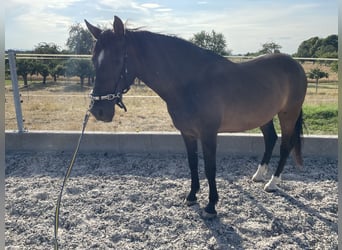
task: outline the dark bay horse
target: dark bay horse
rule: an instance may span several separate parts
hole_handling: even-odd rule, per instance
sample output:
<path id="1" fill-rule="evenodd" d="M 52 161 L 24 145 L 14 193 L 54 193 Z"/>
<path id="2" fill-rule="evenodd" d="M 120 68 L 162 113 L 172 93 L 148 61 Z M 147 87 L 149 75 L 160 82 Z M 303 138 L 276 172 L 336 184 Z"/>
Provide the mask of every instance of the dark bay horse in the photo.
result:
<path id="1" fill-rule="evenodd" d="M 278 115 L 282 134 L 280 150 L 280 158 L 276 171 L 269 182 L 265 185 L 265 190 L 270 191 L 276 190 L 286 161 L 293 148 L 297 164 L 302 164 L 301 147 L 302 123 L 302 107 L 307 87 L 306 75 L 301 65 L 287 55 L 278 54 L 261 57 L 248 62 L 236 64 L 210 51 L 200 48 L 189 42 L 175 37 L 145 31 L 125 29 L 123 22 L 115 16 L 112 30 L 102 30 L 85 21 L 89 30 L 96 39 L 92 58 L 96 71 L 96 81 L 91 95 L 92 103 L 90 111 L 96 119 L 106 122 L 112 121 L 115 111 L 115 105 L 126 109 L 121 96 L 127 91 L 136 78 L 141 80 L 152 89 L 166 102 L 169 113 L 176 128 L 180 130 L 185 143 L 191 175 L 191 189 L 187 199 L 189 206 L 197 201 L 196 194 L 200 189 L 198 171 L 198 149 L 197 140 L 201 141 L 205 166 L 205 172 L 209 185 L 209 201 L 204 213 L 206 217 L 213 217 L 217 214 L 215 208 L 218 198 L 215 178 L 216 174 L 216 158 L 217 134 L 221 132 L 237 132 L 259 127 L 264 135 L 265 147 L 265 152 L 256 172 L 252 179 L 263 182 L 277 137 L 273 123 L 274 116 Z"/>

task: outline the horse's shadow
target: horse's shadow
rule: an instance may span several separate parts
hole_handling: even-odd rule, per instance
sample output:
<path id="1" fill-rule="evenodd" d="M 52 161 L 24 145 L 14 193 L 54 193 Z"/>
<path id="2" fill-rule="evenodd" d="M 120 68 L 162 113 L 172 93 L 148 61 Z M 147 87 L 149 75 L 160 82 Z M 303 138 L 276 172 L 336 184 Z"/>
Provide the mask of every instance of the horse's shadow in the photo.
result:
<path id="1" fill-rule="evenodd" d="M 238 177 L 233 172 L 229 177 L 220 173 L 221 181 L 220 191 L 230 188 L 235 189 L 243 201 L 250 203 L 245 206 L 254 209 L 253 215 L 267 220 L 259 223 L 265 223 L 259 225 L 260 231 L 255 231 L 255 229 L 246 227 L 241 225 L 248 225 L 247 220 L 254 218 L 250 217 L 246 218 L 240 217 L 232 211 L 222 211 L 223 208 L 218 205 L 218 217 L 212 220 L 203 219 L 203 222 L 210 231 L 211 236 L 215 238 L 216 244 L 212 249 L 242 249 L 249 248 L 253 242 L 246 242 L 242 234 L 254 235 L 256 237 L 269 238 L 273 238 L 280 234 L 285 234 L 300 247 L 304 249 L 312 248 L 312 244 L 305 237 L 301 237 L 301 233 L 310 230 L 315 230 L 310 228 L 310 223 L 315 223 L 324 224 L 333 234 L 337 234 L 337 223 L 333 221 L 329 216 L 322 213 L 321 208 L 315 208 L 308 203 L 301 201 L 300 197 L 294 196 L 287 192 L 287 187 L 282 185 L 275 193 L 266 193 L 263 189 L 264 183 L 255 183 L 251 180 L 241 184 L 235 182 Z M 285 204 L 285 206 L 291 207 L 301 212 L 297 215 L 285 214 L 280 216 L 267 206 L 270 202 L 279 202 L 280 198 Z M 305 181 L 310 183 L 319 180 L 331 179 L 331 175 L 316 173 L 309 174 L 303 173 L 307 177 Z M 247 183 L 265 194 L 268 200 L 260 199 L 260 193 L 248 189 L 251 188 L 243 185 Z M 191 208 L 200 215 L 202 214 L 204 207 L 196 205 Z M 252 170 L 248 168 L 243 174 L 240 170 L 241 177 L 248 175 L 247 173 Z M 290 169 L 298 173 L 295 167 L 290 165 Z M 295 180 L 304 180 L 299 174 Z M 200 176 L 204 179 L 204 173 L 200 172 Z M 227 210 L 232 205 L 225 205 Z M 297 216 L 301 220 L 296 221 Z M 336 213 L 332 209 L 331 213 Z M 234 219 L 235 215 L 239 219 Z M 289 221 L 283 222 L 288 218 Z"/>
<path id="2" fill-rule="evenodd" d="M 309 206 L 304 204 L 304 203 L 288 194 L 282 190 L 280 189 L 276 191 L 274 195 L 282 197 L 289 203 L 295 207 L 299 208 L 307 214 L 319 220 L 332 230 L 330 231 L 337 233 L 338 231 L 337 227 L 338 229 L 337 223 L 331 223 L 333 222 L 329 219 L 325 217 L 317 210 Z"/>
<path id="3" fill-rule="evenodd" d="M 222 215 L 218 214 L 218 216 L 212 219 L 208 219 L 203 217 L 204 208 L 197 203 L 189 207 L 196 212 L 210 232 L 207 239 L 208 241 L 207 246 L 208 244 L 208 249 L 218 249 L 222 250 L 235 249 L 244 249 L 242 246 L 242 239 L 236 230 L 231 225 L 227 223 L 222 220 Z"/>
<path id="4" fill-rule="evenodd" d="M 241 237 L 231 225 L 226 224 L 222 221 L 220 216 L 216 218 L 211 220 L 203 219 L 206 225 L 212 233 L 216 240 L 219 249 L 243 249 L 242 245 L 242 239 Z M 220 228 L 220 230 L 216 230 L 216 228 Z"/>
<path id="5" fill-rule="evenodd" d="M 238 185 L 234 185 L 234 188 L 238 189 L 242 196 L 253 199 L 247 199 L 251 203 L 249 207 L 253 207 L 259 212 L 259 216 L 265 217 L 269 222 L 268 229 L 265 230 L 268 232 L 262 232 L 265 234 L 264 237 L 270 237 L 274 234 L 283 233 L 290 234 L 294 242 L 297 242 L 298 246 L 304 248 L 308 248 L 312 247 L 309 243 L 302 238 L 298 237 L 297 233 L 292 230 L 298 230 L 298 228 L 305 227 L 300 220 L 298 223 L 298 227 L 294 226 L 294 229 L 288 228 L 287 229 L 288 225 L 283 224 L 282 218 L 277 218 L 277 215 L 265 207 L 262 202 L 257 199 L 253 193 L 245 190 L 242 186 Z M 321 214 L 322 213 L 309 205 L 305 204 L 298 199 L 290 195 L 286 191 L 279 189 L 268 195 L 272 196 L 277 197 L 282 197 L 288 204 L 297 209 L 303 211 L 306 215 L 311 217 L 321 222 L 334 233 L 338 234 L 338 228 L 337 223 L 335 223 L 330 219 Z M 237 237 L 241 240 L 241 236 L 236 232 Z M 238 226 L 233 223 L 232 226 L 238 228 Z M 250 233 L 255 234 L 255 231 Z M 272 199 L 272 197 L 269 198 Z"/>

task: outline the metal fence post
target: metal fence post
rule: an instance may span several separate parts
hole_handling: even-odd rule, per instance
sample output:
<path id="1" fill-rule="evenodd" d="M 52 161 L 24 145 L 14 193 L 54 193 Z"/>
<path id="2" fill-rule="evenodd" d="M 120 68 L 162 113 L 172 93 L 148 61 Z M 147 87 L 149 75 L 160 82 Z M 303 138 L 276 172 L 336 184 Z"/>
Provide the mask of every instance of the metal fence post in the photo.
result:
<path id="1" fill-rule="evenodd" d="M 21 103 L 18 84 L 17 73 L 15 57 L 15 53 L 13 50 L 9 50 L 8 53 L 8 58 L 9 62 L 11 79 L 12 83 L 13 94 L 15 107 L 16 113 L 17 124 L 18 128 L 18 132 L 20 133 L 24 132 L 23 121 L 21 106 Z"/>

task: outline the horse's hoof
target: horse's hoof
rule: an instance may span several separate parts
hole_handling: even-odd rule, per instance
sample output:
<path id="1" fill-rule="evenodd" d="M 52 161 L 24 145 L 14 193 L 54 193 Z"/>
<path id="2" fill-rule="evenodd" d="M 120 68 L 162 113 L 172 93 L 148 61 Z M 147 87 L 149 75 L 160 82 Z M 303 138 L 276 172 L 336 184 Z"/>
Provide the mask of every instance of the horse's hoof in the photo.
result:
<path id="1" fill-rule="evenodd" d="M 272 176 L 271 180 L 265 185 L 264 190 L 267 192 L 274 192 L 278 190 L 279 189 L 278 184 L 279 184 L 281 179 L 280 177 Z"/>
<path id="2" fill-rule="evenodd" d="M 266 179 L 265 178 L 267 171 L 267 164 L 260 165 L 260 163 L 258 167 L 258 168 L 255 174 L 253 175 L 252 180 L 255 182 L 264 182 Z"/>
<path id="3" fill-rule="evenodd" d="M 209 202 L 209 203 L 205 208 L 202 213 L 202 218 L 205 219 L 215 219 L 213 218 L 217 217 L 217 213 L 215 209 L 215 205 L 214 204 Z"/>
<path id="4" fill-rule="evenodd" d="M 197 200 L 189 201 L 191 200 L 186 200 L 185 203 L 187 206 L 192 206 L 197 204 Z"/>
<path id="5" fill-rule="evenodd" d="M 216 212 L 214 213 L 209 213 L 204 210 L 203 210 L 202 214 L 202 218 L 205 219 L 213 219 L 217 217 L 217 213 Z"/>
<path id="6" fill-rule="evenodd" d="M 265 191 L 269 193 L 274 193 L 275 192 L 279 189 L 278 186 L 276 186 L 270 187 L 270 186 L 266 184 L 264 188 Z"/>
<path id="7" fill-rule="evenodd" d="M 259 176 L 254 175 L 252 178 L 252 181 L 257 182 L 264 182 L 265 180 L 265 179 L 262 175 L 261 177 Z"/>

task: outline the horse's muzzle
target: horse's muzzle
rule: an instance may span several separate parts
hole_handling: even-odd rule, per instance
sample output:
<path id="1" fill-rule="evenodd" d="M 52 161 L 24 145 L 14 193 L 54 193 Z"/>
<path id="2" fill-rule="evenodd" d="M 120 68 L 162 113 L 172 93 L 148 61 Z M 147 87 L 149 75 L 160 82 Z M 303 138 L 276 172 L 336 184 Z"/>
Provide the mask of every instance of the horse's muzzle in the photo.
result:
<path id="1" fill-rule="evenodd" d="M 105 122 L 110 122 L 113 120 L 114 114 L 115 112 L 113 103 L 110 101 L 97 101 L 99 102 L 95 102 L 90 109 L 90 112 L 96 119 L 97 120 Z"/>

